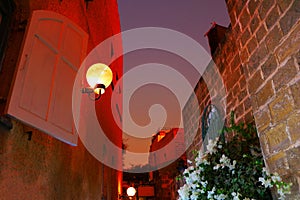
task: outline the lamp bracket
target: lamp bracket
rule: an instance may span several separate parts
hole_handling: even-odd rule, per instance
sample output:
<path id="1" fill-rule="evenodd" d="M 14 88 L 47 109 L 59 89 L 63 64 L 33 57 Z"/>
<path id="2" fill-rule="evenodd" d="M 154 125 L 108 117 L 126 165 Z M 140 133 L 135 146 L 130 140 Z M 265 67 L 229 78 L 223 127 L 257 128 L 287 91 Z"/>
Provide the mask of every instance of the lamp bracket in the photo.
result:
<path id="1" fill-rule="evenodd" d="M 94 93 L 94 89 L 90 88 L 82 88 L 81 91 L 82 93 L 86 93 L 91 94 L 89 93 Z"/>
<path id="2" fill-rule="evenodd" d="M 83 93 L 87 93 L 90 99 L 94 101 L 99 100 L 101 96 L 101 92 L 100 90 L 99 94 L 97 94 L 94 92 L 96 88 L 97 89 L 104 89 L 105 91 L 105 85 L 103 84 L 95 84 L 97 85 L 93 88 L 82 88 L 81 91 Z M 95 97 L 93 97 L 90 95 L 94 93 L 95 95 Z"/>

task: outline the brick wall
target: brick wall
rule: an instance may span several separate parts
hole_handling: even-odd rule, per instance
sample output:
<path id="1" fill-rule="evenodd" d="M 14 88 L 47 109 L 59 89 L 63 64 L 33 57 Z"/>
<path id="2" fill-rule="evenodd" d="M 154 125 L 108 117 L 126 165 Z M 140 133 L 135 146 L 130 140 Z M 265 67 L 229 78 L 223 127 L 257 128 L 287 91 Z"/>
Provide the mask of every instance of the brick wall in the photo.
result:
<path id="1" fill-rule="evenodd" d="M 299 199 L 299 178 L 298 176 L 300 167 L 299 163 L 299 132 L 300 128 L 299 107 L 299 97 L 300 93 L 299 88 L 299 76 L 300 22 L 300 1 L 294 0 L 269 0 L 267 1 L 227 1 L 228 7 L 233 29 L 240 37 L 240 46 L 238 50 L 240 54 L 248 54 L 242 60 L 242 64 L 247 83 L 249 93 L 251 97 L 251 102 L 265 160 L 268 167 L 272 173 L 276 171 L 294 183 L 293 194 L 290 198 Z M 247 40 L 241 40 L 246 35 Z"/>
<path id="2" fill-rule="evenodd" d="M 221 44 L 218 50 L 214 55 L 214 59 L 223 77 L 227 94 L 227 111 L 235 108 L 237 116 L 241 117 L 246 121 L 251 118 L 251 113 L 253 113 L 258 131 L 265 161 L 271 172 L 278 172 L 286 179 L 293 182 L 292 194 L 288 199 L 300 199 L 299 189 L 300 151 L 300 142 L 299 138 L 300 122 L 299 118 L 300 108 L 299 98 L 300 94 L 300 74 L 299 70 L 300 56 L 299 52 L 300 46 L 300 1 L 296 0 L 226 0 L 228 10 L 231 21 L 231 29 L 227 33 L 225 41 Z M 192 109 L 193 105 L 190 101 L 184 111 L 184 115 L 186 123 L 185 131 L 189 130 L 192 123 L 188 111 Z M 210 100 L 205 100 L 204 95 L 197 94 L 200 105 Z M 202 87 L 204 83 L 200 81 L 196 89 L 196 93 Z M 195 145 L 201 142 L 200 138 L 196 138 Z M 193 121 L 194 124 L 200 121 Z"/>
<path id="3" fill-rule="evenodd" d="M 90 154 L 79 140 L 78 146 L 74 147 L 59 141 L 48 135 L 24 124 L 12 119 L 13 129 L 7 130 L 0 124 L 0 199 L 97 199 L 101 199 L 103 193 L 106 199 L 117 199 L 118 191 L 118 179 L 121 180 L 118 172 L 103 165 Z M 118 9 L 116 1 L 96 1 L 90 2 L 87 11 L 86 9 L 85 0 L 15 0 L 16 8 L 13 18 L 12 28 L 10 33 L 2 70 L 0 74 L 1 83 L 0 88 L 0 96 L 2 100 L 0 103 L 0 116 L 2 116 L 15 70 L 17 65 L 18 57 L 22 48 L 22 42 L 29 19 L 31 11 L 40 9 L 47 10 L 51 10 L 66 16 L 86 31 L 89 35 L 88 51 L 92 50 L 93 47 L 103 40 L 112 35 L 120 32 L 120 25 L 118 13 Z M 121 142 L 121 132 L 114 137 L 118 136 Z M 28 131 L 33 131 L 29 139 Z M 101 29 L 97 28 L 101 24 Z"/>
<path id="4" fill-rule="evenodd" d="M 193 143 L 187 152 L 190 158 L 193 156 L 192 150 L 196 148 L 199 149 L 202 145 L 202 140 L 201 117 L 206 106 L 212 103 L 212 99 L 216 101 L 217 107 L 221 112 L 222 105 L 226 104 L 226 110 L 224 113 L 225 125 L 230 116 L 230 112 L 234 111 L 236 115 L 236 122 L 248 122 L 253 121 L 252 107 L 246 84 L 246 78 L 243 72 L 241 57 L 238 50 L 239 45 L 231 27 L 229 27 L 224 37 L 223 41 L 219 44 L 219 48 L 215 51 L 212 57 L 213 59 L 206 69 L 206 70 L 202 77 L 196 86 L 194 91 L 197 97 L 198 102 L 191 98 L 187 103 L 183 111 L 185 135 L 187 140 L 191 139 L 190 135 L 194 132 L 197 126 L 196 122 L 200 125 Z M 216 81 L 215 76 L 216 72 L 222 77 L 222 87 L 215 87 L 214 82 Z M 224 89 L 226 93 L 224 99 L 216 99 L 214 94 Z M 200 116 L 198 116 L 198 112 L 194 112 L 197 106 L 197 102 L 199 104 Z M 214 63 L 219 71 L 215 71 L 213 67 Z"/>

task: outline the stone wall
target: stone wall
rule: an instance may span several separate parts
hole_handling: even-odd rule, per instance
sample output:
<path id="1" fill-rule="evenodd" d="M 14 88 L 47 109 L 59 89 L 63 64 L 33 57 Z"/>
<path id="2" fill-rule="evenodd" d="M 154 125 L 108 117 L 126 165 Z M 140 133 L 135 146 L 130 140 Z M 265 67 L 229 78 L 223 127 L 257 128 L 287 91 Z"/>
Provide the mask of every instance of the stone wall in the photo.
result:
<path id="1" fill-rule="evenodd" d="M 270 171 L 279 173 L 292 181 L 294 185 L 292 199 L 299 199 L 299 171 L 300 167 L 299 152 L 299 138 L 300 122 L 299 117 L 300 75 L 299 71 L 300 27 L 300 2 L 296 0 L 290 0 L 284 1 L 280 0 L 274 1 L 251 1 L 247 2 L 243 5 L 238 5 L 241 3 L 228 2 L 231 19 L 235 18 L 237 22 L 232 26 L 243 34 L 248 34 L 249 36 L 245 44 L 241 44 L 240 52 L 247 52 L 248 56 L 242 61 L 245 74 L 247 78 L 248 91 L 251 95 L 251 100 L 254 112 L 255 121 L 257 126 L 263 152 L 266 163 Z"/>
<path id="2" fill-rule="evenodd" d="M 296 0 L 226 0 L 228 11 L 231 21 L 231 29 L 227 32 L 225 41 L 220 46 L 218 50 L 213 57 L 222 75 L 227 94 L 227 111 L 236 110 L 236 115 L 246 121 L 250 119 L 253 112 L 263 152 L 265 162 L 271 172 L 277 172 L 287 180 L 293 182 L 292 194 L 288 199 L 299 199 L 300 142 L 299 138 L 300 122 L 300 102 L 299 98 L 300 94 L 300 74 L 299 70 L 300 56 L 299 52 L 300 46 L 300 1 Z M 189 102 L 186 106 L 183 114 L 186 122 L 185 130 L 188 134 L 190 128 L 195 123 L 199 123 L 199 119 L 192 119 L 190 112 L 193 108 L 193 103 Z M 196 89 L 195 89 L 201 109 L 210 101 L 208 96 L 202 92 L 205 84 L 201 79 Z M 191 149 L 195 148 L 201 141 L 200 136 L 195 140 L 194 145 Z"/>
<path id="3" fill-rule="evenodd" d="M 12 130 L 7 130 L 4 126 L 0 125 L 0 199 L 93 199 L 102 199 L 102 194 L 107 199 L 117 199 L 118 192 L 118 182 L 121 182 L 120 173 L 103 165 L 90 154 L 79 140 L 78 146 L 74 147 L 59 141 L 44 133 L 17 121 L 18 120 L 11 119 L 13 126 Z M 26 27 L 29 23 L 31 11 L 36 10 L 51 10 L 66 16 L 77 24 L 89 34 L 88 51 L 92 50 L 97 44 L 113 34 L 120 32 L 120 25 L 117 5 L 116 1 L 91 1 L 86 9 L 85 0 L 15 0 L 16 8 L 13 17 L 12 27 L 9 37 L 2 69 L 0 73 L 1 84 L 0 87 L 0 116 L 3 116 L 5 106 L 6 106 L 10 88 L 16 68 L 24 35 L 26 31 Z M 101 29 L 97 28 L 101 24 Z M 121 132 L 119 139 L 121 142 Z"/>
<path id="4" fill-rule="evenodd" d="M 192 132 L 197 131 L 196 137 L 194 139 L 193 143 L 186 154 L 191 158 L 193 155 L 192 151 L 196 148 L 199 149 L 202 145 L 202 130 L 201 128 L 202 122 L 201 118 L 203 114 L 205 107 L 211 103 L 216 104 L 217 108 L 221 110 L 223 105 L 225 105 L 226 110 L 223 111 L 224 123 L 227 124 L 227 121 L 230 117 L 230 112 L 234 110 L 237 122 L 249 122 L 253 121 L 252 106 L 246 84 L 246 78 L 243 72 L 241 61 L 241 56 L 238 50 L 238 44 L 232 29 L 229 27 L 225 35 L 223 40 L 219 45 L 219 46 L 212 56 L 212 60 L 208 67 L 196 86 L 194 91 L 197 97 L 198 102 L 194 102 L 195 100 L 191 98 L 185 106 L 183 111 L 185 135 L 186 135 L 186 141 L 190 142 Z M 226 93 L 222 99 L 217 99 L 215 93 L 220 93 L 222 89 Z M 217 86 L 213 85 L 217 82 L 215 73 L 219 73 L 222 83 Z M 199 105 L 200 113 L 194 112 Z M 195 131 L 197 124 L 199 125 L 199 129 Z M 214 64 L 216 67 L 217 71 L 213 69 Z M 214 99 L 215 103 L 211 101 Z"/>

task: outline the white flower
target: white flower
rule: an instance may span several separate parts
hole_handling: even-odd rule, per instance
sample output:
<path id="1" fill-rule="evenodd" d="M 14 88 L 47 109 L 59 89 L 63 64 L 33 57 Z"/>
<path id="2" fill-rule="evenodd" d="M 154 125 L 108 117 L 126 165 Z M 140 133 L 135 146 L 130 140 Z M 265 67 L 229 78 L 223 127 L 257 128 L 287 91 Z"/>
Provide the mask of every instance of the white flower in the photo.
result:
<path id="1" fill-rule="evenodd" d="M 278 188 L 277 190 L 277 194 L 278 193 L 280 197 L 277 199 L 281 200 L 284 200 L 285 198 L 285 194 L 282 188 Z"/>
<path id="2" fill-rule="evenodd" d="M 239 200 L 239 198 L 240 194 L 235 192 L 232 192 L 231 195 L 233 196 L 233 200 Z"/>
<path id="3" fill-rule="evenodd" d="M 188 175 L 190 176 L 186 177 L 186 183 L 190 185 L 195 183 L 199 179 L 198 174 L 198 172 L 197 171 L 193 171 Z"/>
<path id="4" fill-rule="evenodd" d="M 197 166 L 201 164 L 202 162 L 202 161 L 201 157 L 197 156 L 195 159 L 195 163 Z"/>
<path id="5" fill-rule="evenodd" d="M 262 170 L 264 174 L 265 173 L 268 177 L 270 175 L 266 168 L 264 166 Z"/>
<path id="6" fill-rule="evenodd" d="M 236 161 L 237 160 L 234 160 L 232 166 L 231 164 L 229 165 L 228 166 L 231 171 L 234 169 L 235 169 Z M 234 174 L 234 170 L 232 173 Z"/>
<path id="7" fill-rule="evenodd" d="M 216 152 L 217 151 L 215 147 L 216 147 L 218 139 L 217 141 L 217 138 L 214 140 L 209 139 L 207 147 L 207 152 L 210 154 L 212 154 Z"/>
<path id="8" fill-rule="evenodd" d="M 188 165 L 189 164 L 190 164 L 194 163 L 190 160 L 187 160 Z"/>
<path id="9" fill-rule="evenodd" d="M 264 184 L 265 188 L 271 187 L 272 186 L 271 181 L 272 180 L 266 179 L 262 178 L 264 177 L 259 177 L 259 180 L 262 184 L 263 186 Z"/>
<path id="10" fill-rule="evenodd" d="M 222 165 L 218 164 L 213 167 L 214 170 L 218 170 L 221 166 Z"/>
<path id="11" fill-rule="evenodd" d="M 184 170 L 183 174 L 186 175 L 184 174 L 189 174 L 194 171 L 194 166 L 189 166 L 188 168 Z"/>
<path id="12" fill-rule="evenodd" d="M 207 195 L 208 200 L 209 199 L 213 198 L 214 192 L 215 192 L 215 188 L 214 186 L 212 190 L 207 192 L 208 194 Z"/>
<path id="13" fill-rule="evenodd" d="M 281 177 L 277 174 L 279 173 L 276 173 L 272 176 L 271 177 L 272 181 L 275 182 L 280 182 L 281 181 Z"/>
<path id="14" fill-rule="evenodd" d="M 193 192 L 191 196 L 190 197 L 191 200 L 197 200 L 198 198 L 199 193 L 197 192 Z"/>
<path id="15" fill-rule="evenodd" d="M 208 183 L 207 181 L 203 182 L 205 181 L 201 181 L 200 183 L 205 189 Z"/>
<path id="16" fill-rule="evenodd" d="M 203 160 L 203 164 L 206 165 L 210 165 L 210 162 L 206 161 L 208 160 Z"/>
<path id="17" fill-rule="evenodd" d="M 292 184 L 290 183 L 291 184 L 283 185 L 283 187 L 278 187 L 280 186 L 276 185 L 277 189 L 277 193 L 278 193 L 280 197 L 277 199 L 283 200 L 285 199 L 285 195 L 287 194 L 291 194 L 290 188 Z"/>
<path id="18" fill-rule="evenodd" d="M 214 199 L 219 200 L 223 200 L 228 197 L 226 196 L 228 195 L 221 194 L 219 195 L 214 195 Z"/>
<path id="19" fill-rule="evenodd" d="M 189 200 L 189 189 L 187 184 L 186 184 L 182 186 L 178 191 L 179 196 L 179 200 Z"/>
<path id="20" fill-rule="evenodd" d="M 223 169 L 224 167 L 230 165 L 230 159 L 223 154 L 221 158 L 220 157 L 220 162 L 222 166 Z"/>

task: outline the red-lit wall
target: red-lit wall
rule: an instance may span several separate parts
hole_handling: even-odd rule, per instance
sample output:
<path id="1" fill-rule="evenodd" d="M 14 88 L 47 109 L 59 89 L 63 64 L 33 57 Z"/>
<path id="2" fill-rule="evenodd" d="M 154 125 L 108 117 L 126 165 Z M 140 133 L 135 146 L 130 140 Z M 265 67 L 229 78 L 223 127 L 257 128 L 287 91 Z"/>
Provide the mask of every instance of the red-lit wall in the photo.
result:
<path id="1" fill-rule="evenodd" d="M 26 125 L 16 120 L 12 120 L 13 126 L 13 130 L 6 130 L 0 125 L 0 198 L 9 199 L 101 199 L 102 195 L 109 199 L 116 199 L 121 187 L 118 187 L 122 181 L 121 173 L 103 165 L 90 154 L 79 140 L 78 146 L 73 147 L 58 140 L 44 133 Z M 88 3 L 88 8 L 84 0 L 15 0 L 16 7 L 13 16 L 12 28 L 10 33 L 2 70 L 0 74 L 1 83 L 0 88 L 0 97 L 3 99 L 8 99 L 9 89 L 11 85 L 26 28 L 29 23 L 31 12 L 34 10 L 50 10 L 62 14 L 73 21 L 89 34 L 88 49 L 88 53 L 100 42 L 113 35 L 120 32 L 120 25 L 117 2 L 114 0 L 94 0 Z M 104 95 L 96 105 L 99 120 L 105 124 L 105 129 L 110 133 L 109 138 L 117 145 L 121 147 L 122 139 L 122 132 L 115 124 L 112 116 L 110 107 L 111 89 L 107 89 L 106 95 Z M 118 74 L 118 78 L 122 76 L 122 56 L 110 66 L 114 74 Z M 0 115 L 2 114 L 6 105 L 6 101 L 0 102 Z M 28 140 L 28 136 L 27 131 L 32 131 L 31 140 Z M 121 43 L 114 47 L 121 50 Z"/>
<path id="2" fill-rule="evenodd" d="M 149 158 L 149 164 L 152 166 L 162 166 L 170 160 L 175 160 L 179 157 L 185 152 L 184 150 L 185 146 L 184 139 L 184 129 L 180 128 L 173 128 L 173 129 L 165 131 L 161 131 L 154 136 L 150 147 L 150 152 L 154 152 L 163 148 L 167 149 L 162 152 L 159 152 L 155 153 L 155 158 L 153 153 Z M 165 135 L 162 137 L 160 136 Z"/>

